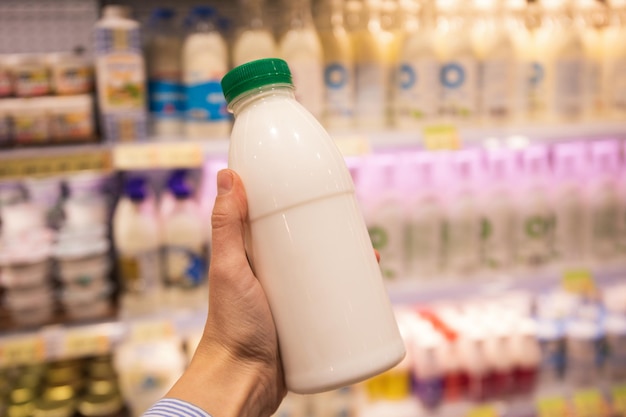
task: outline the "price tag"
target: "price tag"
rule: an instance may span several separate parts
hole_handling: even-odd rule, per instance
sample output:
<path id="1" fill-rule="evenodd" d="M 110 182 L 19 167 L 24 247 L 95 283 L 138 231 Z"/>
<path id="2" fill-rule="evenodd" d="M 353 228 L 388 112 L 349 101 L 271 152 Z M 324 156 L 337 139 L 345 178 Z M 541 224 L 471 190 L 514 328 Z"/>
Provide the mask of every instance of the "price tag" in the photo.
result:
<path id="1" fill-rule="evenodd" d="M 567 417 L 568 413 L 567 404 L 564 398 L 558 397 L 551 397 L 547 398 L 543 398 L 539 399 L 537 405 L 538 417 Z"/>
<path id="2" fill-rule="evenodd" d="M 596 293 L 597 287 L 590 271 L 583 269 L 578 270 L 573 270 L 565 271 L 562 281 L 562 285 L 565 290 L 572 293 L 582 295 L 592 295 Z"/>
<path id="3" fill-rule="evenodd" d="M 142 342 L 162 339 L 170 337 L 174 334 L 174 325 L 169 321 L 147 321 L 136 323 L 131 326 L 130 336 L 133 340 Z"/>
<path id="4" fill-rule="evenodd" d="M 626 417 L 626 384 L 613 387 L 611 391 L 613 411 L 613 415 L 616 416 Z"/>
<path id="5" fill-rule="evenodd" d="M 114 148 L 113 155 L 113 164 L 116 169 L 127 170 L 160 169 L 183 168 L 194 168 L 201 167 L 204 161 L 204 153 L 202 145 L 198 143 L 179 143 L 129 144 L 119 145 Z"/>
<path id="6" fill-rule="evenodd" d="M 498 417 L 498 415 L 497 411 L 494 406 L 485 404 L 487 405 L 482 405 L 474 408 L 468 412 L 467 417 Z"/>
<path id="7" fill-rule="evenodd" d="M 0 366 L 9 366 L 25 364 L 31 364 L 40 362 L 45 359 L 45 345 L 43 339 L 39 336 L 29 336 L 25 337 L 8 338 L 4 340 L 0 341 Z"/>
<path id="8" fill-rule="evenodd" d="M 369 142 L 366 137 L 362 136 L 349 136 L 345 137 L 335 138 L 335 142 L 341 152 L 343 156 L 359 156 L 367 154 L 371 152 L 371 148 Z"/>
<path id="9" fill-rule="evenodd" d="M 20 157 L 4 159 L 0 161 L 0 179 L 8 179 L 35 176 L 42 176 L 57 175 L 88 170 L 99 171 L 109 171 L 111 168 L 111 157 L 109 152 L 105 150 L 98 150 L 94 151 L 82 151 L 78 152 L 74 151 L 65 155 L 53 155 L 42 157 Z"/>
<path id="10" fill-rule="evenodd" d="M 598 390 L 592 389 L 576 392 L 573 397 L 573 403 L 577 417 L 600 417 L 608 415 L 607 405 L 601 393 Z"/>
<path id="11" fill-rule="evenodd" d="M 67 331 L 64 339 L 62 348 L 63 356 L 68 358 L 101 355 L 110 352 L 111 344 L 109 337 L 96 331 L 75 329 Z"/>
<path id="12" fill-rule="evenodd" d="M 425 149 L 430 150 L 457 150 L 461 148 L 461 140 L 456 126 L 450 125 L 437 125 L 425 127 L 423 131 L 424 145 Z"/>

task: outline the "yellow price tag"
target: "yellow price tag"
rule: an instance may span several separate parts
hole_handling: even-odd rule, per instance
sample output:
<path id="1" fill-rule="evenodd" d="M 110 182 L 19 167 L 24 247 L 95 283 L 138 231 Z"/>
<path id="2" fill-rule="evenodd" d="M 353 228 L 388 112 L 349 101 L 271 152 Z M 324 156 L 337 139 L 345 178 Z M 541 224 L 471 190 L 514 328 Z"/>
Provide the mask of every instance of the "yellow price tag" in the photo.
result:
<path id="1" fill-rule="evenodd" d="M 601 393 L 598 390 L 590 389 L 587 390 L 576 392 L 573 397 L 573 403 L 577 417 L 599 417 L 606 416 L 608 411 L 606 403 Z"/>
<path id="2" fill-rule="evenodd" d="M 537 406 L 538 417 L 567 417 L 568 413 L 567 403 L 564 398 L 558 397 L 539 398 Z"/>
<path id="3" fill-rule="evenodd" d="M 109 171 L 111 168 L 111 154 L 106 150 L 96 150 L 92 151 L 68 151 L 72 153 L 46 156 L 42 157 L 18 157 L 14 159 L 0 160 L 0 179 L 7 179 L 38 176 L 48 176 L 89 170 L 92 171 Z"/>
<path id="4" fill-rule="evenodd" d="M 8 366 L 37 363 L 43 361 L 45 357 L 45 345 L 43 339 L 38 336 L 29 336 L 25 337 L 21 337 L 8 339 L 0 341 L 0 366 Z"/>
<path id="5" fill-rule="evenodd" d="M 434 126 L 426 126 L 423 131 L 424 145 L 425 149 L 430 150 L 457 150 L 461 148 L 461 142 L 458 130 L 454 125 L 436 125 Z"/>
<path id="6" fill-rule="evenodd" d="M 487 405 L 482 405 L 475 408 L 474 408 L 468 412 L 467 417 L 498 417 L 498 415 L 497 411 L 494 406 L 486 404 Z"/>
<path id="7" fill-rule="evenodd" d="M 109 337 L 100 333 L 92 331 L 78 330 L 69 330 L 64 338 L 63 349 L 64 357 L 80 357 L 96 355 L 102 355 L 110 352 L 111 344 Z"/>
<path id="8" fill-rule="evenodd" d="M 128 144 L 120 145 L 116 146 L 113 151 L 113 164 L 116 169 L 126 170 L 157 169 L 186 168 L 194 168 L 201 167 L 204 161 L 204 151 L 201 143 L 182 143 Z"/>
<path id="9" fill-rule="evenodd" d="M 170 337 L 174 334 L 174 329 L 173 324 L 169 321 L 147 321 L 135 323 L 131 328 L 131 333 L 130 335 L 133 340 L 142 342 L 162 339 Z"/>
<path id="10" fill-rule="evenodd" d="M 583 269 L 578 270 L 571 270 L 565 271 L 562 281 L 562 285 L 565 290 L 572 293 L 582 295 L 592 295 L 596 293 L 597 287 L 590 271 Z"/>
<path id="11" fill-rule="evenodd" d="M 359 156 L 367 154 L 371 152 L 370 144 L 366 137 L 362 136 L 348 136 L 344 137 L 339 137 L 335 138 L 335 143 L 341 152 L 343 156 Z"/>
<path id="12" fill-rule="evenodd" d="M 611 391 L 612 396 L 613 416 L 626 417 L 626 384 L 613 387 Z"/>

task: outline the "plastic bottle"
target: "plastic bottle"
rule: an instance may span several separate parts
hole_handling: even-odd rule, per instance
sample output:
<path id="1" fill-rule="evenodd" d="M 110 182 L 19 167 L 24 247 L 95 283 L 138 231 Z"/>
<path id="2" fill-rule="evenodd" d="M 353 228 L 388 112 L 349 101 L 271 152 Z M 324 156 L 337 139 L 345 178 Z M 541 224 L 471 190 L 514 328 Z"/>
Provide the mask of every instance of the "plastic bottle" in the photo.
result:
<path id="1" fill-rule="evenodd" d="M 192 194 L 192 190 L 186 182 L 187 172 L 183 170 L 178 170 L 173 172 L 168 180 L 167 187 L 174 200 L 169 208 L 161 204 L 161 217 L 163 237 L 165 267 L 164 276 L 168 295 L 173 306 L 178 308 L 187 307 L 196 308 L 206 301 L 206 287 L 205 236 L 203 229 L 197 226 L 204 224 L 199 205 Z"/>
<path id="2" fill-rule="evenodd" d="M 312 19 L 310 0 L 296 0 L 288 3 L 289 23 L 288 29 L 281 39 L 279 45 L 279 53 L 281 58 L 288 62 L 296 88 L 296 99 L 319 120 L 323 116 L 324 108 L 324 96 L 323 53 L 322 46 Z"/>
<path id="3" fill-rule="evenodd" d="M 113 220 L 113 236 L 123 293 L 121 297 L 121 311 L 127 315 L 139 315 L 153 311 L 158 307 L 161 300 L 161 266 L 160 261 L 161 235 L 155 203 L 149 194 L 145 178 L 141 177 L 132 177 L 127 179 L 124 185 L 124 195 L 119 201 L 114 211 Z"/>
<path id="4" fill-rule="evenodd" d="M 481 232 L 481 252 L 482 265 L 486 270 L 494 272 L 501 272 L 513 266 L 514 262 L 514 255 L 513 234 L 517 213 L 511 185 L 519 174 L 519 165 L 515 153 L 510 150 L 502 149 L 494 149 L 486 152 L 486 170 L 488 177 L 485 178 L 483 193 L 481 193 L 481 205 L 483 213 Z"/>
<path id="5" fill-rule="evenodd" d="M 439 82 L 441 90 L 440 114 L 447 120 L 462 122 L 471 120 L 476 117 L 478 98 L 478 66 L 475 54 L 472 47 L 470 32 L 470 23 L 465 2 L 458 0 L 440 0 L 436 2 L 438 13 L 436 28 L 436 49 L 440 64 Z"/>
<path id="6" fill-rule="evenodd" d="M 547 147 L 539 145 L 525 149 L 522 153 L 522 175 L 520 179 L 519 190 L 517 205 L 519 213 L 515 227 L 514 238 L 517 264 L 522 268 L 534 268 L 546 266 L 553 258 L 554 224 L 554 213 L 550 198 L 551 191 L 548 187 L 548 182 L 550 175 L 550 168 Z"/>
<path id="7" fill-rule="evenodd" d="M 480 120 L 484 123 L 504 123 L 511 119 L 513 108 L 516 63 L 513 44 L 508 31 L 503 1 L 499 0 L 474 0 L 474 8 L 477 14 L 472 30 L 472 41 L 475 55 L 479 62 L 479 73 L 478 112 Z"/>
<path id="8" fill-rule="evenodd" d="M 241 0 L 240 10 L 243 14 L 243 19 L 244 25 L 235 42 L 232 52 L 233 65 L 238 66 L 257 59 L 274 57 L 278 55 L 277 44 L 271 31 L 264 21 L 263 16 L 264 0 Z"/>
<path id="9" fill-rule="evenodd" d="M 442 341 L 440 335 L 433 332 L 433 335 L 419 335 L 417 342 L 413 347 L 412 351 L 414 376 L 415 374 L 414 387 L 415 391 L 423 406 L 428 409 L 435 409 L 440 406 L 444 399 L 444 369 L 441 361 L 445 357 L 441 354 L 442 346 Z"/>
<path id="10" fill-rule="evenodd" d="M 220 85 L 220 81 L 228 69 L 228 55 L 226 42 L 218 30 L 215 23 L 215 11 L 212 7 L 197 6 L 192 9 L 190 17 L 191 30 L 183 45 L 183 81 L 185 86 L 186 102 L 186 110 L 185 133 L 187 137 L 204 139 L 225 138 L 230 130 L 230 117 L 228 113 Z"/>
<path id="11" fill-rule="evenodd" d="M 343 8 L 344 0 L 321 0 L 316 7 L 315 19 L 324 54 L 325 108 L 323 120 L 325 126 L 330 129 L 344 129 L 354 127 L 354 103 L 355 85 L 354 56 L 349 35 L 344 26 Z"/>
<path id="12" fill-rule="evenodd" d="M 153 11 L 148 27 L 148 39 L 146 51 L 148 76 L 149 104 L 153 132 L 158 137 L 178 137 L 182 134 L 184 107 L 185 102 L 182 81 L 182 64 L 181 60 L 182 42 L 181 35 L 178 30 L 174 10 L 167 8 L 158 8 Z"/>
<path id="13" fill-rule="evenodd" d="M 387 126 L 388 122 L 389 75 L 391 66 L 391 51 L 387 48 L 389 39 L 391 35 L 382 29 L 380 18 L 380 5 L 378 0 L 369 0 L 364 2 L 360 18 L 352 34 L 352 41 L 354 49 L 356 79 L 355 80 L 356 89 L 355 108 L 357 127 L 363 129 L 382 129 Z"/>
<path id="14" fill-rule="evenodd" d="M 618 120 L 623 120 L 626 115 L 626 79 L 623 75 L 626 71 L 626 44 L 622 41 L 626 36 L 626 1 L 622 0 L 611 0 L 609 4 L 611 6 L 609 26 L 606 29 L 604 40 L 603 82 L 604 96 L 608 114 L 612 118 Z"/>
<path id="15" fill-rule="evenodd" d="M 394 122 L 398 128 L 409 128 L 418 126 L 422 123 L 431 122 L 437 118 L 440 102 L 439 73 L 439 64 L 434 45 L 434 20 L 430 9 L 424 8 L 420 11 L 420 19 L 416 18 L 414 23 L 410 20 L 406 22 L 407 32 L 400 49 L 395 78 L 394 111 Z"/>
<path id="16" fill-rule="evenodd" d="M 620 208 L 617 178 L 620 172 L 620 145 L 618 141 L 612 140 L 606 140 L 591 143 L 591 174 L 586 185 L 586 196 L 589 208 L 588 213 L 586 238 L 589 254 L 596 262 L 605 266 L 607 261 L 614 260 L 617 253 L 621 212 Z"/>
<path id="17" fill-rule="evenodd" d="M 586 208 L 585 190 L 583 184 L 587 176 L 585 170 L 587 163 L 583 142 L 572 142 L 570 143 L 558 144 L 554 147 L 553 160 L 554 187 L 553 198 L 556 219 L 555 238 L 554 242 L 556 255 L 560 262 L 567 266 L 579 265 L 585 260 L 586 254 L 585 234 Z"/>
<path id="18" fill-rule="evenodd" d="M 127 142 L 147 139 L 146 83 L 145 65 L 140 42 L 140 24 L 130 18 L 130 8 L 122 6 L 106 6 L 103 10 L 103 17 L 95 24 L 95 43 L 94 47 L 98 97 L 98 103 L 102 119 L 101 123 L 106 139 L 110 141 Z"/>
<path id="19" fill-rule="evenodd" d="M 592 321 L 579 319 L 568 321 L 566 329 L 566 340 L 567 362 L 568 366 L 566 376 L 566 382 L 572 388 L 579 388 L 593 386 L 597 386 L 601 379 L 602 375 L 602 370 L 605 360 L 604 332 L 600 323 Z"/>
<path id="20" fill-rule="evenodd" d="M 382 280 L 365 224 L 358 210 L 352 181 L 342 156 L 329 136 L 309 112 L 295 100 L 287 64 L 278 58 L 249 63 L 230 72 L 222 82 L 230 108 L 236 114 L 229 152 L 229 167 L 237 171 L 246 187 L 249 211 L 247 247 L 249 259 L 267 295 L 277 328 L 287 387 L 295 393 L 312 393 L 346 385 L 376 374 L 398 363 L 404 355 L 404 346 Z"/>

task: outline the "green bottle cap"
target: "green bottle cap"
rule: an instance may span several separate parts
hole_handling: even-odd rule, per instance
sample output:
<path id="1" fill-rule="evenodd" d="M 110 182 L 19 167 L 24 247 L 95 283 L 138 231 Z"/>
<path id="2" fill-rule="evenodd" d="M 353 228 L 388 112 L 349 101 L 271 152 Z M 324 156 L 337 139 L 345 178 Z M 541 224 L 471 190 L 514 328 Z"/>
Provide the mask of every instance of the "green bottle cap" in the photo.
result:
<path id="1" fill-rule="evenodd" d="M 284 60 L 276 58 L 268 58 L 250 62 L 237 67 L 228 72 L 223 78 L 221 82 L 222 89 L 227 102 L 230 104 L 234 98 L 246 92 L 266 85 L 275 84 L 288 84 L 293 85 L 292 80 L 291 73 L 287 64 Z"/>

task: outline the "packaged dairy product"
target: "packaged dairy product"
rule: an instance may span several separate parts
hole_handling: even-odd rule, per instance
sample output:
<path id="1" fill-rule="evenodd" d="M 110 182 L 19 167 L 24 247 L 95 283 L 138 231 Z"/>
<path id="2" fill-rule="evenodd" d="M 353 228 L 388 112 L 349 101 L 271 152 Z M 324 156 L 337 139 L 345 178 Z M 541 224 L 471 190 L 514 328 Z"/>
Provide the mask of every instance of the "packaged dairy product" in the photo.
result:
<path id="1" fill-rule="evenodd" d="M 279 45 L 279 54 L 289 65 L 296 88 L 296 99 L 319 120 L 323 116 L 324 106 L 323 52 L 321 43 L 312 19 L 310 0 L 296 0 L 289 3 L 288 9 L 289 17 L 289 27 L 280 40 Z"/>
<path id="2" fill-rule="evenodd" d="M 249 211 L 247 250 L 251 264 L 266 293 L 277 328 L 287 387 L 297 393 L 313 393 L 349 384 L 381 372 L 398 363 L 404 355 L 404 346 L 387 297 L 365 223 L 358 211 L 353 184 L 343 158 L 330 137 L 308 111 L 295 100 L 288 67 L 283 60 L 274 59 L 256 61 L 233 70 L 222 81 L 227 99 L 235 117 L 229 153 L 229 167 L 237 171 L 246 187 Z"/>
<path id="3" fill-rule="evenodd" d="M 93 72 L 92 63 L 85 57 L 78 54 L 66 53 L 58 53 L 46 56 L 46 62 L 50 70 L 52 90 L 58 95 L 69 95 L 90 93 L 93 89 Z"/>
<path id="4" fill-rule="evenodd" d="M 343 10 L 344 0 L 322 0 L 316 5 L 315 20 L 323 50 L 324 60 L 324 79 L 325 93 L 323 123 L 329 129 L 349 128 L 353 126 L 354 120 L 354 101 L 355 87 L 354 56 L 349 35 L 344 26 Z"/>
<path id="5" fill-rule="evenodd" d="M 183 80 L 185 87 L 186 102 L 185 109 L 185 135 L 189 138 L 204 139 L 225 138 L 230 129 L 230 117 L 227 111 L 219 81 L 228 70 L 228 56 L 227 45 L 216 25 L 215 9 L 209 7 L 199 6 L 193 8 L 190 17 L 192 30 L 185 40 L 183 47 Z"/>
<path id="6" fill-rule="evenodd" d="M 178 30 L 174 10 L 166 8 L 157 8 L 152 13 L 148 26 L 146 52 L 148 79 L 149 107 L 153 134 L 158 137 L 176 137 L 181 135 L 182 131 L 185 100 L 182 82 L 182 37 Z"/>
<path id="7" fill-rule="evenodd" d="M 94 31 L 95 43 L 94 47 L 96 75 L 97 79 L 98 103 L 102 121 L 101 125 L 103 129 L 105 138 L 109 141 L 126 142 L 143 140 L 147 138 L 146 83 L 145 67 L 140 38 L 140 24 L 130 18 L 130 11 L 129 7 L 109 5 L 103 9 L 103 18 L 96 23 Z"/>
<path id="8" fill-rule="evenodd" d="M 278 52 L 276 42 L 270 28 L 265 24 L 263 16 L 264 0 L 240 0 L 240 10 L 243 15 L 244 26 L 238 35 L 233 47 L 232 56 L 233 65 L 238 66 L 257 59 L 268 58 L 277 56 Z"/>
<path id="9" fill-rule="evenodd" d="M 145 177 L 131 177 L 126 180 L 124 187 L 124 195 L 119 201 L 114 212 L 112 226 L 121 284 L 123 288 L 121 298 L 121 313 L 128 316 L 144 314 L 153 311 L 158 307 L 161 300 L 162 287 L 160 258 L 161 234 L 155 205 L 148 191 Z"/>
<path id="10" fill-rule="evenodd" d="M 28 54 L 20 54 L 7 57 L 8 65 L 11 71 L 11 77 L 13 81 L 13 90 L 16 97 L 33 97 L 46 95 L 51 91 L 50 82 L 45 60 L 41 56 Z"/>

